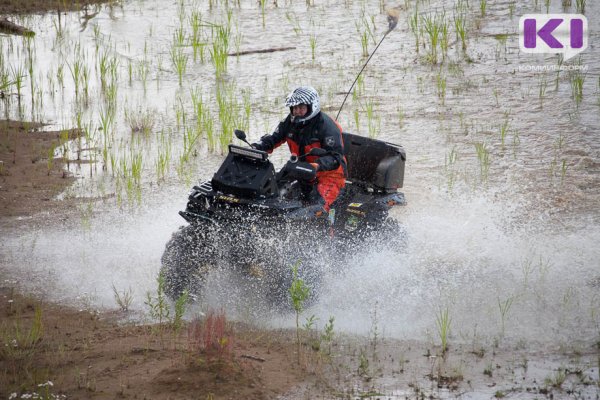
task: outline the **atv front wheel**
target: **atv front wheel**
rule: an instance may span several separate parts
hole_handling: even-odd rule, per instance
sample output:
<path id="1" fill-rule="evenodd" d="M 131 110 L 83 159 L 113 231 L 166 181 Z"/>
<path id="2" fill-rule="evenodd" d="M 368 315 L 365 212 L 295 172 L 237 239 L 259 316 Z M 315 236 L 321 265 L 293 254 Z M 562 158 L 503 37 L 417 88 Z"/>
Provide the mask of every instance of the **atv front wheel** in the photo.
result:
<path id="1" fill-rule="evenodd" d="M 170 299 L 177 300 L 186 289 L 192 299 L 199 296 L 208 273 L 215 268 L 216 261 L 214 248 L 207 231 L 199 227 L 190 225 L 182 228 L 175 232 L 167 244 L 161 260 L 162 264 L 161 271 L 165 280 L 165 292 Z"/>

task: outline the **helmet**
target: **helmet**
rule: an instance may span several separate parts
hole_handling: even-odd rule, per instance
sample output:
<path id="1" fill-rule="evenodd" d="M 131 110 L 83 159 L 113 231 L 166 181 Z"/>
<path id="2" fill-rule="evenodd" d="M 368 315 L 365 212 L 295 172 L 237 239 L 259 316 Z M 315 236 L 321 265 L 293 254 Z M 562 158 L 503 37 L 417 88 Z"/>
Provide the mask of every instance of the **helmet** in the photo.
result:
<path id="1" fill-rule="evenodd" d="M 306 115 L 300 118 L 292 116 L 292 123 L 298 125 L 303 125 L 305 124 L 320 112 L 320 105 L 318 92 L 312 86 L 302 86 L 297 88 L 288 95 L 286 99 L 285 106 L 290 108 L 290 114 L 292 111 L 292 107 L 302 104 L 306 104 L 308 107 L 308 111 Z"/>

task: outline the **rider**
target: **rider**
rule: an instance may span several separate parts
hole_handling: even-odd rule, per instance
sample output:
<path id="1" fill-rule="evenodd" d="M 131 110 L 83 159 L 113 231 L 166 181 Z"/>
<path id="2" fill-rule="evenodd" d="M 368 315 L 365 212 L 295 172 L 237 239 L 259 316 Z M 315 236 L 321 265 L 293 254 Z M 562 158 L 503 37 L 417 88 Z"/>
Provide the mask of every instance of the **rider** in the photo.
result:
<path id="1" fill-rule="evenodd" d="M 329 212 L 331 204 L 335 201 L 344 185 L 347 174 L 347 166 L 344 151 L 342 128 L 337 122 L 320 110 L 319 95 L 313 87 L 307 86 L 302 86 L 297 88 L 288 95 L 285 104 L 290 110 L 290 114 L 279 123 L 273 134 L 263 136 L 259 142 L 252 144 L 256 149 L 270 152 L 287 141 L 291 154 L 299 156 L 305 156 L 305 159 L 316 172 L 316 178 L 311 182 L 311 189 L 315 184 L 322 201 L 324 210 Z M 320 156 L 307 155 L 314 146 L 327 150 L 327 154 Z"/>

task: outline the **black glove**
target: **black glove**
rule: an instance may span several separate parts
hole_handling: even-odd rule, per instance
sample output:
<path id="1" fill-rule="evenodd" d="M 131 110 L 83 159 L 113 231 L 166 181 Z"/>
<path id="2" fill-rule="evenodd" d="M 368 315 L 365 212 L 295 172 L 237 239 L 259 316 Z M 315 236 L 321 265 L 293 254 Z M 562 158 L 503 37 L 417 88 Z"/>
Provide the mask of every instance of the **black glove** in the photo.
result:
<path id="1" fill-rule="evenodd" d="M 256 143 L 252 143 L 251 146 L 254 149 L 264 151 L 264 149 L 262 145 L 262 142 L 254 142 Z"/>
<path id="2" fill-rule="evenodd" d="M 291 177 L 298 180 L 307 181 L 312 181 L 316 176 L 316 168 L 308 162 L 295 162 L 297 163 L 288 162 L 286 165 L 286 171 L 289 175 Z"/>

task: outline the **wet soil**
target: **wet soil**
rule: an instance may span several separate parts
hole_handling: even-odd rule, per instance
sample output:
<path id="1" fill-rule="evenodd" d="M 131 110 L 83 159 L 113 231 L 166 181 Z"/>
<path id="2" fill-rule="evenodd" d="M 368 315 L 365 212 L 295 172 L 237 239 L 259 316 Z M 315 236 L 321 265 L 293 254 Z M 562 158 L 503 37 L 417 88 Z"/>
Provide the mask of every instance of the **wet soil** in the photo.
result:
<path id="1" fill-rule="evenodd" d="M 121 313 L 99 313 L 85 309 L 78 310 L 21 296 L 5 283 L 0 289 L 0 328 L 3 342 L 0 351 L 0 398 L 122 398 L 177 399 L 207 398 L 222 399 L 271 399 L 305 379 L 301 370 L 292 368 L 289 340 L 291 336 L 286 332 L 265 332 L 225 322 L 222 351 L 201 346 L 207 331 L 192 330 L 192 322 L 176 330 L 170 325 L 138 325 L 119 322 L 125 315 Z M 207 327 L 201 323 L 197 326 L 203 330 Z"/>
<path id="2" fill-rule="evenodd" d="M 7 14 L 28 14 L 37 13 L 79 10 L 95 5 L 103 3 L 112 3 L 113 1 L 108 0 L 104 1 L 90 0 L 0 0 L 0 15 Z"/>
<path id="3" fill-rule="evenodd" d="M 67 210 L 76 203 L 73 199 L 57 200 L 56 196 L 72 183 L 75 179 L 63 168 L 66 160 L 54 158 L 54 150 L 66 140 L 71 140 L 77 136 L 77 131 L 57 132 L 44 132 L 42 124 L 11 121 L 0 121 L 0 217 L 2 225 L 19 223 L 35 215 L 39 218 Z"/>

